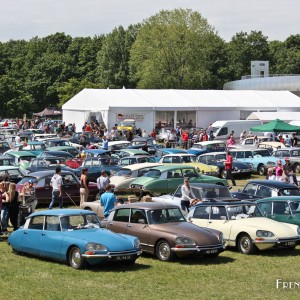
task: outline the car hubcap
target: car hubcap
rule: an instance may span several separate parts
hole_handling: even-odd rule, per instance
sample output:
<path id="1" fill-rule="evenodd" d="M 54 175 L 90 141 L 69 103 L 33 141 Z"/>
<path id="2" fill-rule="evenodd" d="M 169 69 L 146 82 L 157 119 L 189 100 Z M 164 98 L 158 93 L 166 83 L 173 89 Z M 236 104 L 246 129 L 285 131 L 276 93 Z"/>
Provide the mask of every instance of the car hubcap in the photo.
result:
<path id="1" fill-rule="evenodd" d="M 243 237 L 241 240 L 241 246 L 243 250 L 248 251 L 250 248 L 250 241 L 247 237 Z"/>
<path id="2" fill-rule="evenodd" d="M 81 260 L 81 256 L 79 252 L 80 251 L 75 250 L 74 252 L 73 250 L 72 257 L 72 263 L 77 266 L 80 265 Z"/>
<path id="3" fill-rule="evenodd" d="M 159 251 L 160 255 L 163 259 L 167 259 L 170 255 L 170 249 L 167 244 L 161 244 L 159 248 Z"/>

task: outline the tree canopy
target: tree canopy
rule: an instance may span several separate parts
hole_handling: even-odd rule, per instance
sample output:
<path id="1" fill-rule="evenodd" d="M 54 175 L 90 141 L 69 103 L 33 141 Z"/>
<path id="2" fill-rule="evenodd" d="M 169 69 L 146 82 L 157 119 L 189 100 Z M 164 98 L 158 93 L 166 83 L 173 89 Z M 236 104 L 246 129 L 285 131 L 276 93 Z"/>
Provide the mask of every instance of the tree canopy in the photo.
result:
<path id="1" fill-rule="evenodd" d="M 227 81 L 240 79 L 244 75 L 250 74 L 251 60 L 270 60 L 270 74 L 300 74 L 300 35 L 291 35 L 284 41 L 268 41 L 261 31 L 241 32 L 235 34 L 229 42 L 225 42 L 208 22 L 199 12 L 188 9 L 176 9 L 171 11 L 163 10 L 139 24 L 132 24 L 126 29 L 120 26 L 105 35 L 72 38 L 64 33 L 55 33 L 42 38 L 34 37 L 28 41 L 16 40 L 0 43 L 0 93 L 1 117 L 16 117 L 42 110 L 47 106 L 61 106 L 83 88 L 142 88 L 157 89 L 161 88 L 184 89 L 221 89 Z"/>

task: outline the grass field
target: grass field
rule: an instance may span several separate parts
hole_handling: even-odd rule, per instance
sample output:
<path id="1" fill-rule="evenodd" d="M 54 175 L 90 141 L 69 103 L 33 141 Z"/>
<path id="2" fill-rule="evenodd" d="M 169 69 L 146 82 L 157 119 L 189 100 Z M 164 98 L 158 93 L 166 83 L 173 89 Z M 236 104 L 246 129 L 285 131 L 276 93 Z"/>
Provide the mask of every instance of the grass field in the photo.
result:
<path id="1" fill-rule="evenodd" d="M 242 255 L 232 250 L 223 252 L 218 258 L 210 259 L 200 258 L 186 259 L 173 262 L 161 262 L 151 256 L 144 256 L 138 259 L 135 266 L 109 265 L 99 266 L 78 271 L 64 264 L 26 256 L 15 255 L 5 242 L 0 242 L 1 299 L 130 299 L 299 299 L 299 289 L 290 289 L 276 288 L 276 278 L 285 281 L 300 281 L 299 264 L 300 246 L 293 251 L 287 250 L 261 252 L 257 255 L 249 256 Z"/>
<path id="2" fill-rule="evenodd" d="M 300 245 L 294 250 L 277 250 L 261 252 L 252 256 L 241 255 L 233 249 L 224 251 L 218 258 L 211 259 L 203 258 L 191 258 L 178 260 L 174 262 L 160 262 L 155 257 L 142 255 L 134 266 L 112 265 L 103 265 L 78 271 L 65 264 L 42 259 L 14 254 L 4 240 L 3 240 L 0 244 L 0 299 L 106 299 L 243 299 L 299 299 L 300 289 L 294 288 L 289 289 L 283 288 L 281 283 L 276 289 L 276 280 L 280 279 L 286 282 L 300 282 L 299 264 L 300 260 Z M 235 189 L 242 188 L 246 181 L 238 181 Z"/>

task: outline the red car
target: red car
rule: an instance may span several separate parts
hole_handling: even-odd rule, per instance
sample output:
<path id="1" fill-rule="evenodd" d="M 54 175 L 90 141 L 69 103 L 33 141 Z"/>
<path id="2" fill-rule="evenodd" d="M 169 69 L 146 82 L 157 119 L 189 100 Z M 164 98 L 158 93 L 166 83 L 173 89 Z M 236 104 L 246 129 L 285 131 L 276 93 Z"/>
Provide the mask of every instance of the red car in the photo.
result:
<path id="1" fill-rule="evenodd" d="M 36 195 L 39 204 L 45 204 L 49 205 L 51 201 L 52 197 L 52 189 L 50 185 L 51 179 L 55 172 L 53 169 L 48 171 L 44 171 L 34 172 L 27 175 L 17 184 L 17 191 L 21 192 L 24 184 L 28 182 L 30 179 L 34 179 L 35 183 L 34 184 L 36 191 Z M 75 203 L 78 205 L 80 202 L 80 181 L 73 172 L 67 171 L 62 171 L 61 174 L 63 182 L 62 190 L 63 192 L 63 203 Z M 96 183 L 89 182 L 89 196 L 88 201 L 92 201 L 96 200 L 96 196 L 99 192 Z"/>

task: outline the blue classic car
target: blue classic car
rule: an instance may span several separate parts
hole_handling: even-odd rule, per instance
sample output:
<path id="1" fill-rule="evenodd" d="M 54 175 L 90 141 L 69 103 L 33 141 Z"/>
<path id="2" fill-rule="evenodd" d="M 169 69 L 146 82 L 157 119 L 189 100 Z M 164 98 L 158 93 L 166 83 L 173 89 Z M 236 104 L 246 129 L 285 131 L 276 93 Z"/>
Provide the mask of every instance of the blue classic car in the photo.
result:
<path id="1" fill-rule="evenodd" d="M 260 175 L 264 175 L 267 173 L 267 169 L 271 167 L 275 167 L 278 159 L 270 155 L 269 151 L 266 149 L 253 148 L 255 149 L 231 149 L 230 152 L 233 157 L 237 160 L 242 162 L 249 163 L 253 165 L 253 172 L 257 172 Z M 284 160 L 282 160 L 282 164 L 284 165 L 285 164 Z"/>
<path id="2" fill-rule="evenodd" d="M 31 214 L 27 219 L 25 225 L 18 230 L 13 232 L 8 239 L 8 243 L 16 253 L 24 253 L 66 262 L 72 267 L 79 270 L 88 264 L 91 265 L 100 264 L 109 261 L 125 262 L 132 265 L 141 254 L 141 248 L 139 239 L 133 236 L 122 234 L 117 234 L 101 227 L 100 222 L 97 216 L 94 212 L 74 209 L 62 209 L 42 211 Z"/>
<path id="3" fill-rule="evenodd" d="M 198 156 L 206 153 L 213 152 L 222 152 L 226 150 L 226 144 L 222 141 L 214 140 L 216 141 L 206 141 L 194 143 L 191 148 L 187 151 L 189 154 L 193 154 Z"/>

